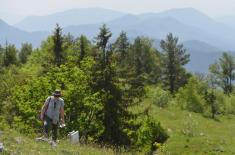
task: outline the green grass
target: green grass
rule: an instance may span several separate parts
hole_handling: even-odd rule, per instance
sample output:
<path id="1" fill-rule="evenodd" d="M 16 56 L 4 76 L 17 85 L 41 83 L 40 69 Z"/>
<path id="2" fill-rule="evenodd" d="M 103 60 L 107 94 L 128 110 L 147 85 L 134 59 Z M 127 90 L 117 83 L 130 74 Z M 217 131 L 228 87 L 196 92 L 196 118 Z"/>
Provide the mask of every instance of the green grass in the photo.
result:
<path id="1" fill-rule="evenodd" d="M 151 105 L 150 111 L 150 115 L 156 118 L 167 131 L 170 137 L 167 141 L 165 145 L 165 152 L 161 154 L 179 155 L 200 154 L 198 155 L 205 154 L 229 154 L 227 155 L 235 154 L 235 115 L 217 116 L 217 120 L 214 120 L 209 117 L 206 117 L 201 114 L 194 113 L 186 111 L 181 110 L 175 107 L 161 108 L 151 104 L 151 100 L 146 100 L 142 104 L 141 108 Z"/>
<path id="2" fill-rule="evenodd" d="M 49 143 L 45 142 L 36 142 L 34 138 L 30 138 L 16 132 L 17 131 L 9 130 L 4 130 L 0 135 L 0 141 L 4 143 L 5 150 L 2 154 L 21 155 L 79 155 L 111 155 L 115 154 L 113 150 L 109 148 L 101 148 L 97 146 L 85 145 L 71 144 L 66 140 L 60 140 L 56 148 L 52 148 Z"/>
<path id="3" fill-rule="evenodd" d="M 167 141 L 164 146 L 164 152 L 158 154 L 181 155 L 188 155 L 192 154 L 205 155 L 211 155 L 222 154 L 228 155 L 235 154 L 235 115 L 224 115 L 217 116 L 217 120 L 214 120 L 201 114 L 180 110 L 179 108 L 172 106 L 165 108 L 160 108 L 152 104 L 150 99 L 147 99 L 137 107 L 132 110 L 138 111 L 142 111 L 144 107 L 151 105 L 150 111 L 150 115 L 156 118 L 167 131 L 170 137 Z M 30 138 L 24 135 L 20 134 L 13 130 L 4 130 L 3 133 L 0 133 L 0 141 L 3 142 L 6 149 L 5 154 L 24 155 L 78 155 L 112 155 L 116 153 L 110 148 L 102 148 L 98 146 L 92 145 L 75 145 L 71 144 L 66 140 L 61 140 L 58 144 L 56 149 L 52 149 L 48 143 L 42 142 L 35 142 L 35 138 Z"/>

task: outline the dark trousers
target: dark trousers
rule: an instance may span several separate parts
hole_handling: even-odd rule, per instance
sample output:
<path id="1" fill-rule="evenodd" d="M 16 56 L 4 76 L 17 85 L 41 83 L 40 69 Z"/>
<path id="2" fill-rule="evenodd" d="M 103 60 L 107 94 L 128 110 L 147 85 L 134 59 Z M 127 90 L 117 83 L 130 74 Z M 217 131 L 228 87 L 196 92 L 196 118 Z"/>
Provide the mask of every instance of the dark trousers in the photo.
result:
<path id="1" fill-rule="evenodd" d="M 44 119 L 44 133 L 47 138 L 49 137 L 49 130 L 52 129 L 52 140 L 55 141 L 57 140 L 57 134 L 58 124 L 54 124 L 52 123 L 52 119 L 51 119 L 47 116 L 45 114 Z"/>

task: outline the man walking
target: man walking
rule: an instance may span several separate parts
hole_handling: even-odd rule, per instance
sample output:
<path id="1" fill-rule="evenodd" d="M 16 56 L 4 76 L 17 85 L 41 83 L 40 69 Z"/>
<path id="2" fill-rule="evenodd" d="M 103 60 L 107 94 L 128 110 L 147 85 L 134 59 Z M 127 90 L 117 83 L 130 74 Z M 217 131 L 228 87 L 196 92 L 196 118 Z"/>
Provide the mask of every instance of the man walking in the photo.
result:
<path id="1" fill-rule="evenodd" d="M 45 102 L 42 108 L 40 118 L 44 123 L 44 136 L 47 138 L 49 138 L 49 130 L 52 129 L 52 146 L 56 146 L 57 134 L 58 125 L 60 122 L 60 120 L 63 125 L 64 123 L 64 101 L 61 97 L 61 91 L 57 89 L 56 89 L 52 96 L 48 97 Z"/>

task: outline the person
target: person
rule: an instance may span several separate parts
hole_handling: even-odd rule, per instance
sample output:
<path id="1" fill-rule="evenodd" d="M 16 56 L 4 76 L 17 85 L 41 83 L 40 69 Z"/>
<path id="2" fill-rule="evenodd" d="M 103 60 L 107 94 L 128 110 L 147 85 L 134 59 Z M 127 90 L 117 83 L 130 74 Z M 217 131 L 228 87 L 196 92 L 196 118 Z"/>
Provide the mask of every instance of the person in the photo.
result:
<path id="1" fill-rule="evenodd" d="M 44 136 L 47 140 L 49 137 L 49 130 L 52 129 L 52 140 L 51 144 L 54 146 L 56 146 L 57 135 L 57 131 L 59 123 L 65 124 L 64 123 L 64 101 L 61 97 L 61 91 L 58 89 L 56 89 L 53 94 L 53 95 L 48 97 L 45 102 L 43 106 L 41 111 L 40 118 L 43 121 L 44 125 Z"/>

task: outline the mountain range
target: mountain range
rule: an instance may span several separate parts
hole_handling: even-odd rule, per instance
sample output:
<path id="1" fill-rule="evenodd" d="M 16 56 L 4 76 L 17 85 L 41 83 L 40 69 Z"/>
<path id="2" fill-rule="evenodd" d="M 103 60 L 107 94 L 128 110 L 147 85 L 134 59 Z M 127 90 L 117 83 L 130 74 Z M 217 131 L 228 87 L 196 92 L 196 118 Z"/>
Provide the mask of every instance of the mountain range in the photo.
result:
<path id="1" fill-rule="evenodd" d="M 50 34 L 51 34 L 56 23 L 59 23 L 63 28 L 64 33 L 70 33 L 75 36 L 83 34 L 87 36 L 91 39 L 98 34 L 99 28 L 102 24 L 106 24 L 110 29 L 113 34 L 113 40 L 117 37 L 122 30 L 127 32 L 129 38 L 133 38 L 137 36 L 147 36 L 156 40 L 164 39 L 169 32 L 171 32 L 179 38 L 191 55 L 191 61 L 187 68 L 192 71 L 197 72 L 203 72 L 207 71 L 209 63 L 213 63 L 221 54 L 221 51 L 235 51 L 235 39 L 232 34 L 235 34 L 235 25 L 232 18 L 225 18 L 214 19 L 192 8 L 173 9 L 158 13 L 129 14 L 112 10 L 99 8 L 90 8 L 86 9 L 74 9 L 45 16 L 33 16 L 27 17 L 14 25 L 10 25 L 1 20 L 0 21 L 0 44 L 3 44 L 7 41 L 15 44 L 19 48 L 22 42 L 31 42 L 34 47 L 38 47 L 42 41 Z M 202 61 L 204 62 L 197 66 L 198 60 Z"/>
<path id="2" fill-rule="evenodd" d="M 24 31 L 12 26 L 8 25 L 7 23 L 0 19 L 0 44 L 5 44 L 7 40 L 7 42 L 15 44 L 18 48 L 20 47 L 22 43 L 27 42 L 29 42 L 33 44 L 35 48 L 36 47 L 39 46 L 41 41 L 44 39 L 46 39 L 46 36 L 50 33 L 46 32 L 28 32 Z"/>
<path id="3" fill-rule="evenodd" d="M 235 15 L 230 15 L 232 16 L 225 16 L 217 18 L 216 20 L 219 21 L 219 22 L 231 27 L 232 28 L 234 28 L 235 26 Z"/>

